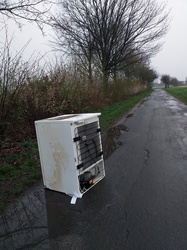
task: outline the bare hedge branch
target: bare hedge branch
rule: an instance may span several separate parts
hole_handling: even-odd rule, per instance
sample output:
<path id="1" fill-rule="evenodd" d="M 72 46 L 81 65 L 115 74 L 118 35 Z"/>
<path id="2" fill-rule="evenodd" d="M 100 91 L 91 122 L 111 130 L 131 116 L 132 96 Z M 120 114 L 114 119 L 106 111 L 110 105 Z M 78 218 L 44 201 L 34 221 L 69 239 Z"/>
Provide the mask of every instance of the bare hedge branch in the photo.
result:
<path id="1" fill-rule="evenodd" d="M 26 20 L 30 22 L 34 22 L 42 29 L 44 23 L 48 22 L 50 18 L 49 13 L 49 11 L 54 3 L 53 1 L 47 0 L 17 0 L 13 1 L 9 0 L 3 0 L 5 1 L 0 1 L 0 14 L 5 16 L 8 18 L 12 19 L 19 25 L 21 25 L 21 21 L 22 19 Z"/>

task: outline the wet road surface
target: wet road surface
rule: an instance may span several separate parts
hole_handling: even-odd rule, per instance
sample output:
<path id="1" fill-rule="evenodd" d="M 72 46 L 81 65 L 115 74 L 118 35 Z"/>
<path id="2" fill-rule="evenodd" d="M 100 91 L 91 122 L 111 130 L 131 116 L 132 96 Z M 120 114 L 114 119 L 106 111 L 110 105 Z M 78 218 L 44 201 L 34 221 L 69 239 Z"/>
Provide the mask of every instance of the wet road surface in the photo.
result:
<path id="1" fill-rule="evenodd" d="M 115 151 L 109 156 L 105 162 L 106 177 L 92 189 L 84 195 L 82 199 L 78 199 L 75 205 L 70 205 L 70 197 L 60 193 L 48 190 L 44 190 L 41 181 L 37 184 L 16 203 L 12 204 L 9 208 L 0 218 L 0 249 L 66 249 L 89 250 L 100 249 L 155 250 L 160 249 L 166 250 L 187 249 L 187 106 L 177 101 L 162 90 L 155 90 L 148 99 L 141 103 L 126 118 L 119 121 L 120 127 L 128 128 L 118 138 L 115 131 L 112 139 L 108 139 L 108 144 L 113 145 L 111 149 L 106 145 L 110 153 L 117 147 Z M 112 136 L 111 130 L 108 135 Z"/>

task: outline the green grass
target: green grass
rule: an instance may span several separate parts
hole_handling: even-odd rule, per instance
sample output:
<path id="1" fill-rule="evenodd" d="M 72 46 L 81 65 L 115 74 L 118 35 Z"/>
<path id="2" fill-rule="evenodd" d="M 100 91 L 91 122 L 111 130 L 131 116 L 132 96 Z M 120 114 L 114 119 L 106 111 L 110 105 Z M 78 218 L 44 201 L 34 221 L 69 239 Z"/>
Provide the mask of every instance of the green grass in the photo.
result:
<path id="1" fill-rule="evenodd" d="M 168 88 L 164 90 L 179 100 L 186 104 L 187 104 L 187 87 L 171 87 L 173 88 Z"/>
<path id="2" fill-rule="evenodd" d="M 110 105 L 99 110 L 97 111 L 100 112 L 101 112 L 100 123 L 101 127 L 105 130 L 106 129 L 110 126 L 119 118 L 125 113 L 126 113 L 131 109 L 139 102 L 145 97 L 151 93 L 153 91 L 151 90 L 147 90 L 149 91 L 142 92 L 142 93 L 132 97 L 130 97 L 127 99 L 118 103 Z"/>
<path id="3" fill-rule="evenodd" d="M 21 143 L 17 143 L 6 146 L 1 150 L 0 176 L 0 180 L 2 184 L 0 192 L 0 211 L 3 211 L 6 206 L 9 202 L 17 197 L 30 186 L 34 184 L 36 180 L 41 179 L 41 171 L 39 163 L 37 143 L 34 141 L 24 141 Z"/>
<path id="4" fill-rule="evenodd" d="M 0 178 L 0 180 L 6 180 L 11 178 L 15 178 L 19 177 L 21 173 L 27 173 L 31 177 L 39 176 L 37 175 L 39 174 L 35 165 L 36 165 L 36 156 L 38 151 L 36 142 L 27 142 L 25 141 L 21 143 L 18 143 L 8 150 L 11 152 L 7 153 L 3 153 L 1 156 Z"/>

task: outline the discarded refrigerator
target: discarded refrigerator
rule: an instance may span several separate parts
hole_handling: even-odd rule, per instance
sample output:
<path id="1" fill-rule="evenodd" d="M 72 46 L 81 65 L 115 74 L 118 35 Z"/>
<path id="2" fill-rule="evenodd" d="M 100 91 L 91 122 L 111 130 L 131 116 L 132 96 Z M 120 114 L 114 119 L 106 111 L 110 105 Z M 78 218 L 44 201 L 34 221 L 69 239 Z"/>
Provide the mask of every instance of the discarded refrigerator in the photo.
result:
<path id="1" fill-rule="evenodd" d="M 75 114 L 63 115 L 41 120 L 35 121 L 36 132 L 39 149 L 40 160 L 44 185 L 45 187 L 55 191 L 59 191 L 76 198 L 81 198 L 82 195 L 104 178 L 105 174 L 103 155 L 101 139 L 101 131 L 99 123 L 99 119 L 100 113 L 89 113 L 87 114 Z"/>

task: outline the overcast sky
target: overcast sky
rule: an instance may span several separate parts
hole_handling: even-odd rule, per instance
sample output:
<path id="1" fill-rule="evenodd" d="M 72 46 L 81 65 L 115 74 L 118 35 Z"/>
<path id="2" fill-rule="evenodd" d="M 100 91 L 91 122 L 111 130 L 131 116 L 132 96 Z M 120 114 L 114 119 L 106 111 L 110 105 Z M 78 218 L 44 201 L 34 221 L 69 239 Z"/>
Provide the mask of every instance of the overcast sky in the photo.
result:
<path id="1" fill-rule="evenodd" d="M 171 7 L 171 19 L 170 28 L 164 40 L 165 40 L 164 46 L 163 46 L 161 51 L 157 55 L 156 57 L 152 59 L 152 66 L 156 69 L 159 74 L 168 74 L 173 77 L 175 77 L 179 80 L 184 81 L 187 76 L 187 19 L 187 0 L 168 0 L 168 7 Z"/>
<path id="2" fill-rule="evenodd" d="M 151 64 L 153 68 L 157 71 L 159 75 L 165 74 L 169 74 L 170 76 L 175 77 L 179 80 L 184 80 L 187 76 L 187 31 L 186 27 L 187 23 L 187 0 L 168 0 L 168 8 L 171 8 L 171 21 L 170 28 L 164 40 L 165 42 L 163 46 L 161 51 L 151 60 Z M 16 30 L 14 34 L 14 41 L 12 45 L 14 50 L 18 50 L 31 39 L 30 43 L 25 51 L 25 55 L 24 58 L 28 58 L 32 52 L 43 54 L 46 52 L 50 53 L 46 56 L 46 60 L 49 60 L 50 54 L 51 49 L 48 41 L 52 39 L 49 34 L 51 34 L 50 29 L 45 29 L 46 36 L 44 38 L 40 31 L 36 27 L 36 25 L 26 24 L 22 29 L 20 32 L 12 21 L 9 27 L 9 31 L 11 34 Z M 0 35 L 1 41 L 3 38 L 2 31 Z M 157 0 L 162 1 L 164 0 Z"/>

